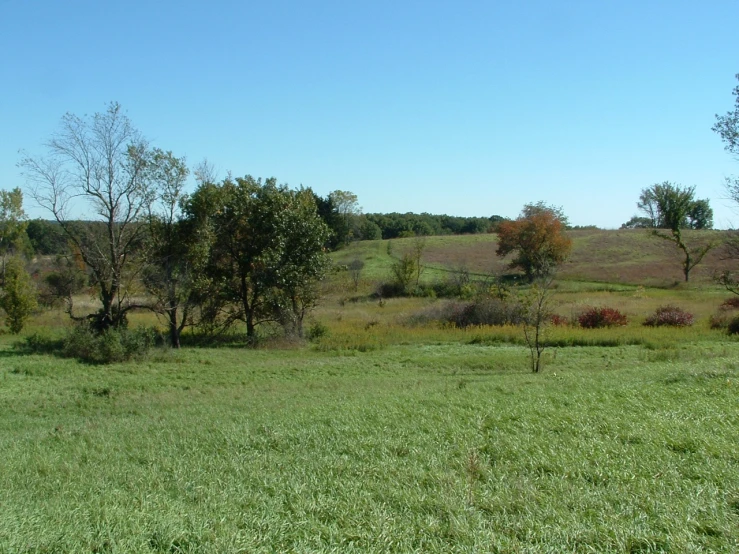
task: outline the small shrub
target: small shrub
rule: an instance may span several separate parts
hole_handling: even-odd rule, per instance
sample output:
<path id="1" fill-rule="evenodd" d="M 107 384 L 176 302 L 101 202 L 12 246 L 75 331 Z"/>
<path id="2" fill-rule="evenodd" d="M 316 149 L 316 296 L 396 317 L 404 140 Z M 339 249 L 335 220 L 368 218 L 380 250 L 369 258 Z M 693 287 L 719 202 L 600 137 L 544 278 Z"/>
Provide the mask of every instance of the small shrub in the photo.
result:
<path id="1" fill-rule="evenodd" d="M 0 307 L 5 311 L 7 324 L 12 334 L 20 333 L 29 317 L 37 307 L 37 292 L 30 275 L 29 275 L 21 258 L 17 256 L 12 256 L 5 262 L 4 273 L 3 293 L 0 297 Z"/>
<path id="2" fill-rule="evenodd" d="M 730 336 L 731 335 L 739 334 L 739 316 L 737 316 L 732 319 L 729 322 L 727 326 L 727 332 Z"/>
<path id="3" fill-rule="evenodd" d="M 719 307 L 720 310 L 728 311 L 729 310 L 739 309 L 739 296 L 732 296 L 724 301 Z"/>
<path id="4" fill-rule="evenodd" d="M 680 327 L 691 326 L 694 321 L 694 315 L 676 306 L 667 305 L 660 307 L 651 315 L 646 318 L 643 325 L 650 326 L 669 326 Z"/>
<path id="5" fill-rule="evenodd" d="M 627 317 L 616 309 L 607 307 L 600 308 L 594 307 L 589 308 L 578 317 L 578 322 L 581 327 L 591 329 L 618 326 L 623 326 L 627 324 Z"/>
<path id="6" fill-rule="evenodd" d="M 550 321 L 552 325 L 557 326 L 565 326 L 569 324 L 569 320 L 564 316 L 562 316 L 558 314 L 552 314 L 550 317 Z"/>
<path id="7" fill-rule="evenodd" d="M 709 319 L 709 327 L 712 329 L 727 329 L 732 317 L 724 311 L 720 310 L 717 314 L 711 315 Z"/>
<path id="8" fill-rule="evenodd" d="M 736 310 L 739 310 L 739 296 L 732 296 L 724 301 L 719 307 L 717 312 L 709 318 L 709 325 L 711 329 L 727 329 L 732 321 L 736 316 Z"/>
<path id="9" fill-rule="evenodd" d="M 314 322 L 309 328 L 306 336 L 308 340 L 313 342 L 319 340 L 324 337 L 328 336 L 329 332 L 329 328 L 321 322 Z"/>

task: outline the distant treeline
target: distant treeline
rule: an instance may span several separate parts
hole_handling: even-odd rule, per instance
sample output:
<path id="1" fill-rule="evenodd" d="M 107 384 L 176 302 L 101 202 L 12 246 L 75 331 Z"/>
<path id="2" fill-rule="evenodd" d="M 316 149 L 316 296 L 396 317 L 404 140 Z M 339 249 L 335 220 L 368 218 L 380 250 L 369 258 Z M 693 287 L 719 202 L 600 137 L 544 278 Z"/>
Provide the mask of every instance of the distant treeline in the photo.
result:
<path id="1" fill-rule="evenodd" d="M 499 224 L 507 219 L 498 215 L 487 217 L 464 217 L 423 213 L 354 214 L 344 217 L 335 210 L 328 200 L 316 196 L 319 215 L 334 233 L 326 247 L 333 249 L 354 240 L 374 240 L 421 236 L 476 234 L 496 232 Z M 67 239 L 57 222 L 39 219 L 29 221 L 26 232 L 33 252 L 40 255 L 55 255 L 67 253 Z M 596 226 L 576 226 L 569 229 L 590 229 Z"/>
<path id="2" fill-rule="evenodd" d="M 387 214 L 371 213 L 363 216 L 370 223 L 376 225 L 380 232 L 382 240 L 408 236 L 427 235 L 476 234 L 494 232 L 500 222 L 505 221 L 504 217 L 497 215 L 489 217 L 464 217 L 444 215 L 437 215 L 426 213 L 417 214 L 413 213 L 391 213 Z"/>

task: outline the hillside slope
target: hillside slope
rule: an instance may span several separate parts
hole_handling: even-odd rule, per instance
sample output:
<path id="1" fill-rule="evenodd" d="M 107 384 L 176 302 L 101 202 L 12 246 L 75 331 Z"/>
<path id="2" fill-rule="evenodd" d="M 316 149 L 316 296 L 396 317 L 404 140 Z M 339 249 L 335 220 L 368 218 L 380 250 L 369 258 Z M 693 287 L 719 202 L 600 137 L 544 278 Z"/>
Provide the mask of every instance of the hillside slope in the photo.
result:
<path id="1" fill-rule="evenodd" d="M 666 286 L 683 281 L 680 252 L 673 243 L 651 236 L 646 230 L 635 229 L 631 230 L 580 230 L 568 232 L 573 240 L 573 249 L 569 260 L 560 268 L 559 279 L 653 286 Z M 475 274 L 487 274 L 500 275 L 512 272 L 508 267 L 511 257 L 501 258 L 496 255 L 497 234 L 471 235 L 426 237 L 422 261 L 427 268 L 425 278 L 439 277 L 463 267 Z M 385 241 L 369 241 L 355 243 L 333 255 L 336 263 L 345 264 L 356 258 L 365 261 L 365 277 L 370 278 L 385 278 L 393 260 L 412 248 L 414 238 Z M 739 266 L 739 262 L 730 263 L 721 259 L 722 249 L 716 248 L 707 255 L 704 261 L 691 272 L 691 281 L 695 283 L 709 283 L 717 270 Z M 689 245 L 701 245 L 713 241 L 717 242 L 726 236 L 726 231 L 685 231 L 686 240 Z"/>

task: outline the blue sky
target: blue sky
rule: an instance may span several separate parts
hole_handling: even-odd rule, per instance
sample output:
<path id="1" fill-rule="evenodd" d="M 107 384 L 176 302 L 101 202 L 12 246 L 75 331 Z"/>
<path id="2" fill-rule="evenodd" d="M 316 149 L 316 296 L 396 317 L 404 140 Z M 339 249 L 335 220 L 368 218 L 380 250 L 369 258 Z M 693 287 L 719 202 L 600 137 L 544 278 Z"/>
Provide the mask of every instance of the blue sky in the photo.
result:
<path id="1" fill-rule="evenodd" d="M 505 1 L 472 2 L 396 1 L 142 2 L 0 0 L 0 188 L 24 185 L 17 166 L 19 149 L 38 154 L 66 111 L 81 115 L 104 110 L 109 101 L 118 101 L 152 144 L 186 157 L 192 166 L 207 157 L 221 172 L 277 178 L 294 186 L 306 185 L 323 195 L 338 188 L 355 192 L 365 212 L 407 211 L 486 216 L 516 216 L 525 202 L 543 201 L 562 206 L 573 224 L 617 227 L 632 216 L 641 189 L 666 180 L 696 187 L 698 196 L 710 198 L 717 226 L 739 225 L 739 216 L 721 196 L 724 177 L 739 173 L 739 161 L 731 158 L 711 128 L 716 114 L 731 110 L 739 63 L 739 1 Z M 28 202 L 29 215 L 46 216 Z"/>

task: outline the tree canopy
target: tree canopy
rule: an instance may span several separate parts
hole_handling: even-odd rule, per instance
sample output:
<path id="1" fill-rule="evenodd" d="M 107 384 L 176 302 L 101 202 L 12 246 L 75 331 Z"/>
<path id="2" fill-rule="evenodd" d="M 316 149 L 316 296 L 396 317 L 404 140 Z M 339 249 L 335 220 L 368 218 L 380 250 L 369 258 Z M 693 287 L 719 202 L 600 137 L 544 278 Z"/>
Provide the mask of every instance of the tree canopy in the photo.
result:
<path id="1" fill-rule="evenodd" d="M 682 269 L 685 281 L 689 281 L 689 275 L 692 269 L 699 264 L 707 253 L 716 246 L 713 242 L 700 246 L 688 246 L 682 231 L 686 229 L 711 229 L 713 213 L 707 200 L 698 200 L 694 198 L 695 187 L 685 187 L 665 181 L 651 186 L 642 190 L 637 206 L 640 211 L 650 220 L 654 236 L 673 242 L 683 255 Z M 670 231 L 665 233 L 662 229 Z"/>
<path id="2" fill-rule="evenodd" d="M 505 256 L 515 251 L 516 255 L 510 263 L 510 268 L 520 268 L 529 280 L 546 276 L 558 265 L 567 259 L 571 250 L 572 240 L 564 234 L 564 218 L 561 208 L 549 207 L 540 202 L 525 205 L 519 217 L 515 220 L 502 222 L 498 228 L 498 241 L 497 256 Z"/>

